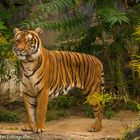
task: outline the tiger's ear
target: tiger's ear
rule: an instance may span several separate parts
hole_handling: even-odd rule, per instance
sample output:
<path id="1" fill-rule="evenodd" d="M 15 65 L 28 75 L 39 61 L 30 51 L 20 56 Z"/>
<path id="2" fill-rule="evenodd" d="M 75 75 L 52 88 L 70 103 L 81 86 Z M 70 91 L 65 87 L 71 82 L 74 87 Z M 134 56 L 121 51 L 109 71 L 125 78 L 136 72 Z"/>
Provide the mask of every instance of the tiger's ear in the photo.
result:
<path id="1" fill-rule="evenodd" d="M 37 27 L 34 31 L 39 35 L 43 33 L 43 30 L 42 29 L 38 27 L 38 29 Z"/>
<path id="2" fill-rule="evenodd" d="M 14 34 L 18 33 L 20 31 L 16 26 L 13 30 Z"/>

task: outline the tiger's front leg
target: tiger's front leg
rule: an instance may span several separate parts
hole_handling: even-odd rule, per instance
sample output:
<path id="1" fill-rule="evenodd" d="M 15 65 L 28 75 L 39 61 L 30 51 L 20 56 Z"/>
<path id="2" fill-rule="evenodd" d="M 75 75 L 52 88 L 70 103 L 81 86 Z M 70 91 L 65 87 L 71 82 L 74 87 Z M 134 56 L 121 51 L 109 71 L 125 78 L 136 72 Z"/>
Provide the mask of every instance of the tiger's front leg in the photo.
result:
<path id="1" fill-rule="evenodd" d="M 38 96 L 37 103 L 38 101 L 37 107 L 36 122 L 36 126 L 33 131 L 36 133 L 44 132 L 45 130 L 45 126 L 46 114 L 48 102 L 48 92 L 45 91 L 45 88 L 44 91 L 41 92 Z"/>
<path id="2" fill-rule="evenodd" d="M 24 131 L 32 131 L 34 129 L 35 125 L 35 121 L 36 117 L 35 119 L 36 110 L 36 106 L 37 102 L 36 101 L 36 97 L 30 96 L 30 94 L 25 92 L 23 92 L 23 98 L 24 102 L 28 115 L 28 123 L 21 129 Z"/>

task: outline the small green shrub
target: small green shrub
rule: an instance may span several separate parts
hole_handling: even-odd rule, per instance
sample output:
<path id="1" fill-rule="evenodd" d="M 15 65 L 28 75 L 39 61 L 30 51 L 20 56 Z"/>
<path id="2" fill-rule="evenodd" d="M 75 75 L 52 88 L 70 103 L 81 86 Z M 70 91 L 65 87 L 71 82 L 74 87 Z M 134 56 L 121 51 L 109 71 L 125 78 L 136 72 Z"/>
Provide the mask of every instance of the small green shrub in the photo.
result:
<path id="1" fill-rule="evenodd" d="M 111 110 L 107 110 L 104 112 L 104 116 L 108 119 L 111 119 L 114 115 L 115 117 L 115 112 Z"/>
<path id="2" fill-rule="evenodd" d="M 89 104 L 84 104 L 83 109 L 84 112 L 87 117 L 92 118 L 94 116 L 92 108 Z"/>
<path id="3" fill-rule="evenodd" d="M 65 109 L 69 108 L 75 104 L 75 100 L 74 97 L 70 96 L 58 96 L 58 97 L 49 101 L 48 108 L 52 110 L 52 109 L 56 110 L 54 109 Z"/>
<path id="4" fill-rule="evenodd" d="M 57 120 L 61 118 L 63 118 L 67 116 L 67 112 L 64 110 L 50 110 L 52 111 L 48 111 L 46 117 L 47 121 L 56 120 Z"/>
<path id="5" fill-rule="evenodd" d="M 2 110 L 0 110 L 0 122 L 18 122 L 19 120 L 19 115 L 16 113 L 8 111 Z"/>
<path id="6" fill-rule="evenodd" d="M 127 110 L 134 111 L 138 111 L 136 112 L 140 111 L 139 107 L 138 109 L 139 104 L 136 102 L 132 100 L 130 100 L 126 101 L 123 105 L 122 103 L 122 109 Z"/>
<path id="7" fill-rule="evenodd" d="M 60 110 L 57 112 L 57 116 L 60 117 L 66 117 L 67 114 L 66 111 L 62 110 Z"/>

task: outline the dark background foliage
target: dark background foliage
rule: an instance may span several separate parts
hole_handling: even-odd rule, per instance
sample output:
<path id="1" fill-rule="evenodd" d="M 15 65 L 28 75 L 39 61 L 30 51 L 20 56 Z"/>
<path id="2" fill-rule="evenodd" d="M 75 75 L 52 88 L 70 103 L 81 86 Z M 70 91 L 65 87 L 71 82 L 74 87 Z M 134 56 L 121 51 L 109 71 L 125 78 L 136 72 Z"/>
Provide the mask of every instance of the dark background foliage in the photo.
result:
<path id="1" fill-rule="evenodd" d="M 1 77 L 5 74 L 5 60 L 11 59 L 17 62 L 13 55 L 12 50 L 12 45 L 13 35 L 12 31 L 14 27 L 18 27 L 21 29 L 34 29 L 37 27 L 41 27 L 44 31 L 42 38 L 43 43 L 46 48 L 50 50 L 52 49 L 73 51 L 85 53 L 89 54 L 94 55 L 100 58 L 103 63 L 105 72 L 106 92 L 112 92 L 119 95 L 129 95 L 132 99 L 139 100 L 140 82 L 137 72 L 132 71 L 129 64 L 133 59 L 132 55 L 139 55 L 140 51 L 139 42 L 135 40 L 133 34 L 135 31 L 135 29 L 140 22 L 140 18 L 139 14 L 140 10 L 140 2 L 137 0 L 107 0 L 103 1 L 89 0 L 26 0 L 1 0 L 0 3 L 0 68 L 1 67 L 0 71 Z"/>

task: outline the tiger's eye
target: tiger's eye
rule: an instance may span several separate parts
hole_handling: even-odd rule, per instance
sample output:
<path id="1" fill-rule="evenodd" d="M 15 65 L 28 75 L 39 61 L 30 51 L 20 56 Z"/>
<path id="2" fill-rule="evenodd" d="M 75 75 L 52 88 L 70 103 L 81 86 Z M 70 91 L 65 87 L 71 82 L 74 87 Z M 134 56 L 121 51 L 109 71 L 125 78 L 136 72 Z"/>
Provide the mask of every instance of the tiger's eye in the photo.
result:
<path id="1" fill-rule="evenodd" d="M 32 43 L 31 46 L 34 47 L 34 43 Z"/>

